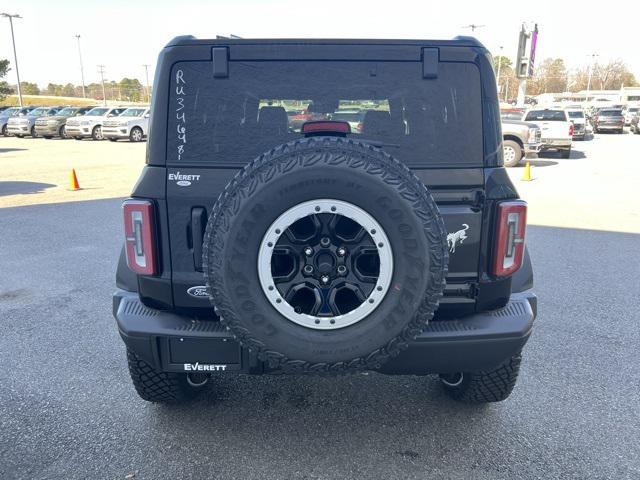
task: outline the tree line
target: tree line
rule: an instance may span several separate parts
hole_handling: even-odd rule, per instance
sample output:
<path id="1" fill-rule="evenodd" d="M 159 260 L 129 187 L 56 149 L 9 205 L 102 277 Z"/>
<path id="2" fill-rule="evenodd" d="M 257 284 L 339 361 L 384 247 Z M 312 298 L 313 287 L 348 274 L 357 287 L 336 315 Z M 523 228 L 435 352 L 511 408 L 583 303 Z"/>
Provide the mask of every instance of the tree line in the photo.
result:
<path id="1" fill-rule="evenodd" d="M 125 77 L 118 82 L 114 81 L 105 81 L 104 89 L 105 95 L 107 100 L 138 102 L 143 102 L 147 100 L 147 94 L 146 87 L 141 84 L 138 80 Z M 22 95 L 45 95 L 83 98 L 83 89 L 81 85 L 75 85 L 71 83 L 63 84 L 50 83 L 44 88 L 40 88 L 37 84 L 32 82 L 22 81 L 20 83 Z M 85 97 L 98 100 L 103 100 L 103 91 L 101 83 L 91 83 L 85 86 Z M 4 81 L 0 81 L 0 100 L 4 99 L 7 95 L 17 94 L 17 89 L 16 85 L 11 85 Z M 8 60 L 0 60 L 0 80 L 4 77 L 10 69 Z"/>
<path id="2" fill-rule="evenodd" d="M 619 59 L 610 61 L 606 63 L 594 63 L 591 67 L 586 66 L 568 70 L 562 58 L 546 58 L 534 70 L 534 76 L 527 80 L 526 95 L 531 96 L 548 93 L 576 92 L 587 89 L 589 81 L 589 72 L 591 68 L 591 90 L 618 90 L 625 86 L 639 86 L 638 82 L 624 61 Z M 495 71 L 497 76 L 499 71 L 498 86 L 501 100 L 512 99 L 517 97 L 518 84 L 519 80 L 515 74 L 512 61 L 506 56 L 497 56 L 493 58 Z"/>

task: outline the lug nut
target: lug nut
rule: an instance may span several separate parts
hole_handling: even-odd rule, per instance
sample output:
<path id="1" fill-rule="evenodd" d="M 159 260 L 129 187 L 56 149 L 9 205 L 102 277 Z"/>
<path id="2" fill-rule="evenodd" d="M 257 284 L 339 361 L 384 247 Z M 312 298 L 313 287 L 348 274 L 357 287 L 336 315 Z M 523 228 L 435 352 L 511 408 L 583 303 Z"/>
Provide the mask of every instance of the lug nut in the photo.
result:
<path id="1" fill-rule="evenodd" d="M 346 248 L 343 247 L 339 247 L 337 251 L 337 254 L 340 256 L 345 256 L 346 254 Z"/>
<path id="2" fill-rule="evenodd" d="M 329 238 L 328 237 L 324 237 L 320 240 L 320 244 L 324 247 L 328 247 L 330 244 L 331 243 Z"/>
<path id="3" fill-rule="evenodd" d="M 307 256 L 311 256 L 313 253 L 313 249 L 310 247 L 306 247 L 304 250 L 305 255 Z"/>
<path id="4" fill-rule="evenodd" d="M 327 275 L 323 275 L 321 278 L 322 283 L 326 284 L 327 283 L 329 282 L 329 277 Z"/>
<path id="5" fill-rule="evenodd" d="M 305 265 L 303 269 L 304 273 L 308 274 L 312 274 L 313 272 L 313 266 L 309 265 Z"/>
<path id="6" fill-rule="evenodd" d="M 339 265 L 341 266 L 338 266 L 337 270 L 340 275 L 344 275 L 345 274 L 347 270 L 345 266 L 343 265 Z"/>

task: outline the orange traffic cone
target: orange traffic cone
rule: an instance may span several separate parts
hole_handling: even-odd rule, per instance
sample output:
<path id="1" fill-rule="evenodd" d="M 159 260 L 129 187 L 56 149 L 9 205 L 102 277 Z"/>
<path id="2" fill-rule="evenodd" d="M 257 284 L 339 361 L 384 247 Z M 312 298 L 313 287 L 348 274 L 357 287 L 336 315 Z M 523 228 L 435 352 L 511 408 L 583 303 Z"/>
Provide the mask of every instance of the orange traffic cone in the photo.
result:
<path id="1" fill-rule="evenodd" d="M 531 176 L 531 168 L 529 160 L 528 162 L 527 160 L 521 181 L 531 181 L 533 180 Z"/>
<path id="2" fill-rule="evenodd" d="M 76 191 L 81 189 L 79 185 L 78 179 L 76 174 L 75 169 L 72 169 L 70 173 L 70 190 L 72 191 Z"/>

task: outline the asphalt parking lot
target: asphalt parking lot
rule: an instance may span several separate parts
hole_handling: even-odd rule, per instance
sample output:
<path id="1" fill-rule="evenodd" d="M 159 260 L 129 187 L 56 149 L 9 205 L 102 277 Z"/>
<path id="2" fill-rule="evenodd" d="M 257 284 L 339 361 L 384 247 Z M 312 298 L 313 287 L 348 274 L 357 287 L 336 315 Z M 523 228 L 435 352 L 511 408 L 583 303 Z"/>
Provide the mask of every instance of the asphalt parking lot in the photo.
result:
<path id="1" fill-rule="evenodd" d="M 576 142 L 570 160 L 551 153 L 533 162 L 533 182 L 521 182 L 522 167 L 508 171 L 529 206 L 528 243 L 533 260 L 540 308 L 535 333 L 525 350 L 521 378 L 509 401 L 488 406 L 470 407 L 448 400 L 433 377 L 390 377 L 372 373 L 340 378 L 219 376 L 195 403 L 174 408 L 147 404 L 137 397 L 128 378 L 123 347 L 110 312 L 115 266 L 121 243 L 120 198 L 128 193 L 144 162 L 144 144 L 0 138 L 0 341 L 0 478 L 184 479 L 188 478 L 289 479 L 399 478 L 404 479 L 640 479 L 640 328 L 640 281 L 640 202 L 637 195 L 640 178 L 640 135 L 620 135 L 598 135 L 590 141 Z M 67 192 L 69 169 L 76 168 L 83 191 Z"/>

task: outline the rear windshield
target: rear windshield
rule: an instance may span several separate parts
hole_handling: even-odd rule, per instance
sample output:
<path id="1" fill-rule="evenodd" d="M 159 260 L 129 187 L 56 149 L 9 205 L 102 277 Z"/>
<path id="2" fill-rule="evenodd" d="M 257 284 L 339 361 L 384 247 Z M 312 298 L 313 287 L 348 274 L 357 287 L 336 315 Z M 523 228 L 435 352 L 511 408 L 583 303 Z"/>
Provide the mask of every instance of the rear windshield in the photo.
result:
<path id="1" fill-rule="evenodd" d="M 525 121 L 567 121 L 566 116 L 564 111 L 560 110 L 531 110 L 526 116 Z"/>
<path id="2" fill-rule="evenodd" d="M 584 113 L 581 111 L 569 111 L 567 112 L 570 118 L 584 118 Z"/>
<path id="3" fill-rule="evenodd" d="M 502 120 L 521 120 L 523 113 L 521 112 L 517 112 L 513 111 L 515 112 L 501 112 L 500 116 Z"/>
<path id="4" fill-rule="evenodd" d="M 622 116 L 622 111 L 620 110 L 602 110 L 597 114 L 600 116 Z"/>
<path id="5" fill-rule="evenodd" d="M 243 165 L 270 148 L 302 137 L 300 130 L 305 121 L 332 120 L 349 122 L 352 132 L 351 136 L 381 147 L 409 165 L 446 165 L 481 166 L 483 161 L 481 98 L 479 71 L 473 63 L 439 63 L 438 79 L 423 79 L 421 62 L 315 61 L 244 61 L 229 63 L 229 78 L 213 78 L 211 62 L 179 63 L 173 66 L 169 115 L 169 133 L 167 149 L 167 163 L 177 165 L 200 163 L 224 165 Z"/>

